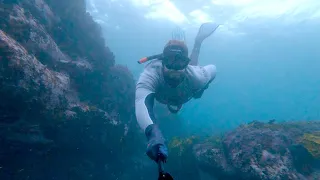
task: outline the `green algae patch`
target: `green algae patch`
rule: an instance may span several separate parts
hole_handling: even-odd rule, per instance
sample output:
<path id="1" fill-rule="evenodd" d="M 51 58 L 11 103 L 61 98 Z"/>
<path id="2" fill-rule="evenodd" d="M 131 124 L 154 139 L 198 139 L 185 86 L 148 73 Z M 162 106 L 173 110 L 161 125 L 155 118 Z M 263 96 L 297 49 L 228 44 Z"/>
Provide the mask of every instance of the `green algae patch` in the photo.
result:
<path id="1" fill-rule="evenodd" d="M 177 152 L 178 156 L 182 156 L 186 149 L 191 148 L 194 143 L 198 140 L 198 137 L 194 136 L 193 136 L 186 138 L 182 139 L 184 138 L 173 137 L 168 146 L 171 151 Z"/>
<path id="2" fill-rule="evenodd" d="M 320 159 L 320 131 L 318 131 L 311 134 L 304 134 L 302 138 L 301 139 L 301 143 L 309 152 L 314 158 L 319 159 Z"/>

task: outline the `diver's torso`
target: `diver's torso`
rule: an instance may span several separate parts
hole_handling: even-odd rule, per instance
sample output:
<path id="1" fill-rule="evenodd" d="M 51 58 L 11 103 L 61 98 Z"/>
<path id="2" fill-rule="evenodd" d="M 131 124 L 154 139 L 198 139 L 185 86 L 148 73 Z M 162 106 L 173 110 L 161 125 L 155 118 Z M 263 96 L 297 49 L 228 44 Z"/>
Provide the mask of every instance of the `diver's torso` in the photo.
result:
<path id="1" fill-rule="evenodd" d="M 163 104 L 176 105 L 181 105 L 189 101 L 199 89 L 203 88 L 208 81 L 203 75 L 202 68 L 198 66 L 194 66 L 188 65 L 186 72 L 186 76 L 184 80 L 176 87 L 172 87 L 165 82 L 162 69 L 162 65 L 161 60 L 155 60 L 150 63 L 147 67 L 153 75 L 151 75 L 153 80 L 155 91 L 155 97 L 157 101 Z"/>
<path id="2" fill-rule="evenodd" d="M 192 85 L 189 80 L 189 78 L 187 78 L 181 83 L 176 87 L 172 87 L 170 86 L 166 83 L 165 82 L 163 78 L 161 78 L 160 82 L 156 89 L 155 97 L 157 101 L 163 104 L 176 105 L 181 105 L 185 103 L 191 99 L 193 97 L 194 93 L 195 90 L 194 90 Z"/>
<path id="3" fill-rule="evenodd" d="M 194 95 L 197 92 L 206 86 L 209 81 L 208 77 L 205 75 L 205 71 L 203 67 L 197 66 L 188 65 L 186 72 L 186 76 L 183 82 L 182 82 L 176 87 L 172 87 L 165 82 L 162 70 L 162 65 L 161 60 L 153 60 L 145 66 L 145 70 L 144 75 L 141 80 L 143 82 L 147 85 L 143 88 L 147 88 L 155 93 L 155 97 L 157 101 L 163 104 L 176 105 L 181 105 L 189 101 Z"/>

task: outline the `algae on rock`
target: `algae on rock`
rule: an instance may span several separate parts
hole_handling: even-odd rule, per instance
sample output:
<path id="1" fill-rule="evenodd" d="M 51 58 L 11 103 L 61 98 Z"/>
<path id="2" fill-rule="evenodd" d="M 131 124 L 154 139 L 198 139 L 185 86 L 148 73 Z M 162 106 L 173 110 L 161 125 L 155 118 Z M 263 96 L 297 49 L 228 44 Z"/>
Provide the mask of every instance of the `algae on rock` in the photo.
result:
<path id="1" fill-rule="evenodd" d="M 108 177 L 115 179 L 123 173 L 125 166 L 136 152 L 131 149 L 133 142 L 140 153 L 144 150 L 142 135 L 138 130 L 134 114 L 134 102 L 135 82 L 132 75 L 128 69 L 120 65 L 115 65 L 115 56 L 106 45 L 99 26 L 86 11 L 85 0 L 75 0 L 59 1 L 53 0 L 5 0 L 0 2 L 0 137 L 0 179 L 22 179 L 26 177 L 33 179 L 76 179 L 88 177 L 96 179 L 102 179 Z M 84 173 L 92 173 L 85 175 L 80 174 L 81 167 L 80 163 L 91 164 Z M 105 164 L 113 163 L 113 167 L 105 168 Z M 72 176 L 68 177 L 71 167 L 76 167 L 72 171 Z M 16 169 L 25 169 L 21 172 L 16 174 Z"/>
<path id="2" fill-rule="evenodd" d="M 320 130 L 319 132 L 315 132 L 311 134 L 308 133 L 304 134 L 302 138 L 301 137 L 301 142 L 308 151 L 312 154 L 314 158 L 319 159 L 320 159 Z"/>
<path id="3" fill-rule="evenodd" d="M 288 122 L 276 123 L 273 121 L 269 123 L 254 121 L 248 124 L 240 126 L 236 129 L 224 134 L 221 140 L 214 136 L 195 145 L 193 153 L 196 158 L 200 168 L 218 179 L 236 179 L 240 180 L 249 179 L 257 179 L 261 180 L 274 179 L 319 179 L 320 168 L 316 164 L 320 162 L 314 158 L 319 158 L 319 142 L 320 122 L 316 121 L 310 122 Z"/>

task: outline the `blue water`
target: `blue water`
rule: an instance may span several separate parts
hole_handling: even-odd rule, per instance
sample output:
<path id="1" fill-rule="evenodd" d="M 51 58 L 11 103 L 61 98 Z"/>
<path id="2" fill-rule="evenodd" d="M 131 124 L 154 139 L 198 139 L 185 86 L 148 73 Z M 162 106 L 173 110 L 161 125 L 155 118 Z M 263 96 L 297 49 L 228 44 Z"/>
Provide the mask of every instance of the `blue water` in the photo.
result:
<path id="1" fill-rule="evenodd" d="M 180 120 L 179 126 L 192 133 L 215 132 L 221 132 L 234 128 L 240 124 L 254 120 L 260 120 L 267 121 L 273 119 L 280 121 L 303 120 L 320 120 L 320 32 L 320 2 L 316 0 L 271 1 L 263 2 L 257 0 L 227 1 L 201 1 L 188 2 L 181 0 L 171 2 L 163 0 L 153 1 L 143 0 L 116 0 L 112 1 L 102 0 L 87 0 L 88 10 L 101 25 L 107 44 L 115 54 L 117 63 L 127 65 L 137 79 L 144 67 L 135 62 L 142 57 L 161 52 L 164 45 L 170 38 L 172 30 L 178 26 L 185 30 L 187 42 L 190 53 L 198 28 L 202 22 L 212 21 L 221 24 L 218 30 L 203 43 L 199 60 L 201 65 L 212 64 L 217 65 L 218 75 L 200 100 L 193 100 L 185 105 L 179 116 Z M 177 123 L 169 121 L 167 127 Z M 164 12 L 166 8 L 172 9 L 168 12 Z M 185 18 L 181 20 L 180 16 Z"/>

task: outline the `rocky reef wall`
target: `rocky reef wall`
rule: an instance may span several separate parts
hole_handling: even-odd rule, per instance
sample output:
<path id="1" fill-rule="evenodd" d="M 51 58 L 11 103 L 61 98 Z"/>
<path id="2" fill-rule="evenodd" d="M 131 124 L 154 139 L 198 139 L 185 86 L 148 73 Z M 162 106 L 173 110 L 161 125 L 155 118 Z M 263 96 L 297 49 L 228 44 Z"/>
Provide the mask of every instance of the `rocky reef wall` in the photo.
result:
<path id="1" fill-rule="evenodd" d="M 210 175 L 212 179 L 225 180 L 231 179 L 242 180 L 267 180 L 288 179 L 297 180 L 320 179 L 320 160 L 319 156 L 320 148 L 319 134 L 320 130 L 320 121 L 314 121 L 285 122 L 277 123 L 271 121 L 268 123 L 254 121 L 250 123 L 242 125 L 234 130 L 220 135 L 215 135 L 204 138 L 191 137 L 184 139 L 176 138 L 172 140 L 169 146 L 171 153 L 171 158 L 174 162 L 170 163 L 170 169 L 174 170 L 173 175 L 178 178 L 185 178 L 188 171 L 188 177 L 195 177 L 192 179 L 199 179 L 202 171 Z"/>
<path id="2" fill-rule="evenodd" d="M 65 1 L 45 0 L 0 0 L 0 179 L 95 179 L 104 178 L 115 179 L 121 175 L 126 165 L 135 152 L 129 147 L 134 143 L 138 144 L 142 142 L 134 116 L 134 97 L 135 83 L 133 77 L 128 69 L 115 63 L 115 56 L 105 44 L 100 28 L 86 11 L 84 0 L 69 0 Z"/>

